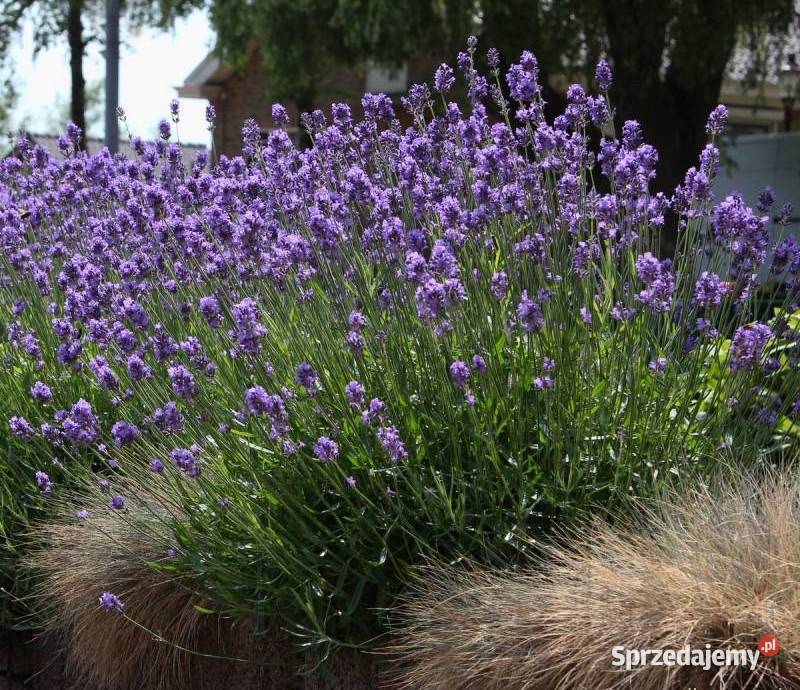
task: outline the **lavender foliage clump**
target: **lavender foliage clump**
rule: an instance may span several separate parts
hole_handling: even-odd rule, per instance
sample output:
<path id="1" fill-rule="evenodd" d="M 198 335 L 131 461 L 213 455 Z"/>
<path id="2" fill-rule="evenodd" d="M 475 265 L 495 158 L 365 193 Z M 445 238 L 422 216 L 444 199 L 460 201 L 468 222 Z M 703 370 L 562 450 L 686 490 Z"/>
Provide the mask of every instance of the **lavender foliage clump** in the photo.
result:
<path id="1" fill-rule="evenodd" d="M 800 384 L 800 247 L 789 238 L 772 247 L 766 210 L 776 202 L 771 191 L 760 194 L 755 210 L 739 194 L 713 199 L 726 113 L 720 106 L 708 118 L 709 143 L 676 190 L 652 192 L 659 157 L 636 121 L 614 122 L 611 68 L 602 60 L 595 73 L 599 94 L 573 84 L 563 114 L 546 120 L 537 59 L 528 51 L 492 84 L 475 68 L 473 44 L 452 66 L 440 66 L 429 86 L 415 85 L 399 104 L 381 93 L 364 96 L 362 119 L 345 103 L 305 117 L 313 146 L 297 149 L 286 128 L 290 114 L 278 104 L 271 110 L 275 128 L 264 134 L 248 122 L 242 156 L 199 157 L 186 167 L 166 119 L 155 142 L 133 139 L 133 158 L 79 152 L 80 132 L 71 126 L 57 157 L 24 136 L 0 163 L 0 344 L 4 442 L 15 465 L 0 470 L 28 505 L 47 507 L 64 481 L 86 487 L 87 499 L 120 511 L 127 506 L 105 475 L 123 473 L 133 496 L 148 496 L 174 532 L 162 552 L 179 540 L 181 556 L 169 564 L 224 613 L 249 618 L 278 615 L 323 639 L 368 640 L 376 615 L 425 555 L 514 560 L 526 549 L 526 537 L 597 503 L 615 505 L 622 496 L 652 494 L 667 476 L 707 476 L 719 447 L 735 447 L 742 463 L 798 448 Z M 762 274 L 779 283 L 783 301 L 764 317 Z M 674 257 L 659 255 L 662 236 L 668 227 L 679 228 Z M 120 611 L 123 604 L 104 592 L 103 607 Z M 56 451 L 63 464 L 40 468 Z M 503 103 L 499 117 L 487 100 Z"/>

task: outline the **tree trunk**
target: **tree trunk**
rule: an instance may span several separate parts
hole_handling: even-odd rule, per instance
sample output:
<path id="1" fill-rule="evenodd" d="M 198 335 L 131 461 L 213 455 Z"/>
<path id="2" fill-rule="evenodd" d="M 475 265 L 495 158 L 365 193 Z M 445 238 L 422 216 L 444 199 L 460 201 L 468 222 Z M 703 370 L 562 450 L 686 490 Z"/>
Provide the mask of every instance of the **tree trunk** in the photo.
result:
<path id="1" fill-rule="evenodd" d="M 705 123 L 709 113 L 717 103 L 727 63 L 735 44 L 737 27 L 733 10 L 726 0 L 706 4 L 686 2 L 677 17 L 669 3 L 644 3 L 637 0 L 620 0 L 604 4 L 604 17 L 618 88 L 612 88 L 612 99 L 616 107 L 618 124 L 632 118 L 640 122 L 646 140 L 657 148 L 659 155 L 657 175 L 653 189 L 670 195 L 683 180 L 687 169 L 698 164 L 698 156 L 706 142 Z M 665 228 L 662 238 L 662 253 L 671 254 L 675 245 L 677 226 L 673 223 Z M 666 66 L 664 52 L 668 48 Z"/>
<path id="2" fill-rule="evenodd" d="M 71 103 L 70 107 L 71 119 L 83 131 L 83 136 L 80 142 L 80 148 L 86 149 L 85 84 L 83 69 L 83 61 L 85 46 L 83 35 L 82 13 L 84 0 L 69 0 L 67 28 L 70 53 L 71 87 Z"/>

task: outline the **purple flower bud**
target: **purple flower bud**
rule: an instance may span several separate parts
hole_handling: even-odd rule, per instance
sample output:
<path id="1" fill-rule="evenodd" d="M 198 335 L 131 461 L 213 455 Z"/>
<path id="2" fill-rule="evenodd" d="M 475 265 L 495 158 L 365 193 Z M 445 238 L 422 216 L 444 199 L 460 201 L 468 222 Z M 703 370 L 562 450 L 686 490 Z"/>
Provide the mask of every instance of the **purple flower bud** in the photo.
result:
<path id="1" fill-rule="evenodd" d="M 352 407 L 359 408 L 363 407 L 365 400 L 365 388 L 359 381 L 350 381 L 345 387 L 345 391 L 349 403 Z"/>
<path id="2" fill-rule="evenodd" d="M 481 355 L 475 354 L 472 359 L 472 368 L 479 373 L 483 373 L 487 370 L 487 365 L 485 359 Z"/>
<path id="3" fill-rule="evenodd" d="M 111 432 L 117 447 L 122 447 L 131 443 L 139 434 L 139 430 L 135 425 L 123 420 L 119 420 L 113 426 Z"/>
<path id="4" fill-rule="evenodd" d="M 724 131 L 728 118 L 728 111 L 726 107 L 720 104 L 709 114 L 708 120 L 706 126 L 706 132 L 712 136 L 719 135 Z"/>
<path id="5" fill-rule="evenodd" d="M 602 57 L 596 65 L 595 74 L 595 79 L 598 87 L 601 91 L 606 92 L 608 91 L 612 83 L 613 76 L 612 75 L 612 71 L 607 61 Z"/>
<path id="6" fill-rule="evenodd" d="M 449 92 L 452 88 L 455 82 L 455 76 L 451 67 L 446 64 L 441 64 L 436 70 L 434 78 L 434 86 L 435 90 L 443 94 Z"/>
<path id="7" fill-rule="evenodd" d="M 124 612 L 125 605 L 123 601 L 116 595 L 108 591 L 104 591 L 99 598 L 99 602 L 102 608 L 106 611 L 114 611 L 121 614 Z"/>
<path id="8" fill-rule="evenodd" d="M 314 453 L 318 459 L 324 462 L 334 461 L 338 458 L 339 452 L 339 448 L 337 443 L 328 437 L 323 436 L 318 439 L 314 446 Z"/>
<path id="9" fill-rule="evenodd" d="M 31 396 L 38 402 L 43 403 L 48 402 L 52 397 L 52 392 L 49 386 L 38 380 L 30 389 Z"/>
<path id="10" fill-rule="evenodd" d="M 454 382 L 460 387 L 466 387 L 470 380 L 470 372 L 466 363 L 460 360 L 453 361 L 449 368 L 450 374 Z"/>

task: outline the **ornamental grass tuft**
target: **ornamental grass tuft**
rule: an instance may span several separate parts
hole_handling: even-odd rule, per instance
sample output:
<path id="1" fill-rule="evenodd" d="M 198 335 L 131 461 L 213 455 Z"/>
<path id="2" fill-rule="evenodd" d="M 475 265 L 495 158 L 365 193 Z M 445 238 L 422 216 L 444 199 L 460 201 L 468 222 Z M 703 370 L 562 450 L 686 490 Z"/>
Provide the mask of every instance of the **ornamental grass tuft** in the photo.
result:
<path id="1" fill-rule="evenodd" d="M 160 542 L 147 536 L 161 528 L 152 508 L 139 502 L 125 515 L 108 508 L 89 511 L 65 503 L 59 513 L 36 527 L 31 547 L 22 564 L 38 576 L 34 590 L 36 623 L 48 629 L 48 640 L 63 662 L 66 681 L 93 690 L 177 690 L 184 688 L 215 690 L 233 680 L 240 686 L 279 690 L 307 687 L 295 679 L 295 670 L 303 665 L 291 640 L 284 634 L 274 630 L 257 640 L 249 622 L 224 620 L 210 613 L 209 602 L 198 598 L 183 580 L 160 573 L 149 565 L 176 558 L 176 549 L 161 550 Z"/>
<path id="2" fill-rule="evenodd" d="M 774 690 L 800 687 L 800 537 L 796 527 L 800 518 L 800 477 L 795 469 L 704 489 L 685 489 L 651 505 L 625 525 L 596 521 L 562 535 L 561 540 L 544 548 L 536 559 L 517 571 L 435 564 L 421 571 L 397 612 L 395 636 L 389 651 L 396 663 L 393 687 L 420 690 L 576 690 L 587 688 L 683 689 L 688 687 Z M 756 669 L 728 666 L 633 665 L 632 670 L 612 666 L 614 647 L 635 650 L 728 649 L 755 651 L 763 635 L 775 635 L 781 644 L 777 657 L 759 656 Z"/>

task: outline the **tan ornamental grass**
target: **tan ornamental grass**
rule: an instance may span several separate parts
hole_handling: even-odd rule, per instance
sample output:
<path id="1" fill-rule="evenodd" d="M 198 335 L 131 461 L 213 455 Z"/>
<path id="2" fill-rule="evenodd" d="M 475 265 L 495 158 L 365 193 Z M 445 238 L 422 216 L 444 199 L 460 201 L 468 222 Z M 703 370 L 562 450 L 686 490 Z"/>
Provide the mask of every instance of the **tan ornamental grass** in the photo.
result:
<path id="1" fill-rule="evenodd" d="M 36 582 L 34 601 L 64 659 L 66 672 L 76 688 L 96 690 L 172 690 L 184 688 L 218 690 L 234 677 L 238 688 L 284 689 L 291 685 L 287 675 L 291 641 L 274 637 L 267 644 L 255 640 L 248 625 L 235 623 L 204 612 L 214 606 L 198 597 L 181 580 L 150 568 L 146 563 L 166 559 L 165 544 L 169 543 L 167 523 L 145 506 L 128 500 L 125 512 L 96 509 L 85 519 L 76 518 L 77 507 L 64 503 L 58 519 L 38 525 L 31 538 L 33 548 L 26 563 Z M 123 599 L 125 616 L 101 608 L 98 599 L 103 591 L 111 591 Z"/>
<path id="2" fill-rule="evenodd" d="M 564 690 L 622 688 L 641 690 L 700 688 L 800 688 L 800 481 L 795 471 L 767 471 L 759 476 L 712 488 L 685 490 L 640 511 L 638 518 L 619 527 L 597 519 L 543 549 L 536 561 L 514 572 L 471 567 L 431 566 L 424 569 L 397 612 L 395 637 L 389 651 L 397 670 L 392 686 L 420 690 Z M 619 645 L 632 649 L 680 649 L 687 644 L 695 648 L 754 649 L 764 634 L 775 634 L 782 647 L 777 657 L 759 659 L 755 672 L 734 666 L 706 669 L 676 666 L 640 666 L 626 672 L 612 667 L 612 648 Z"/>

